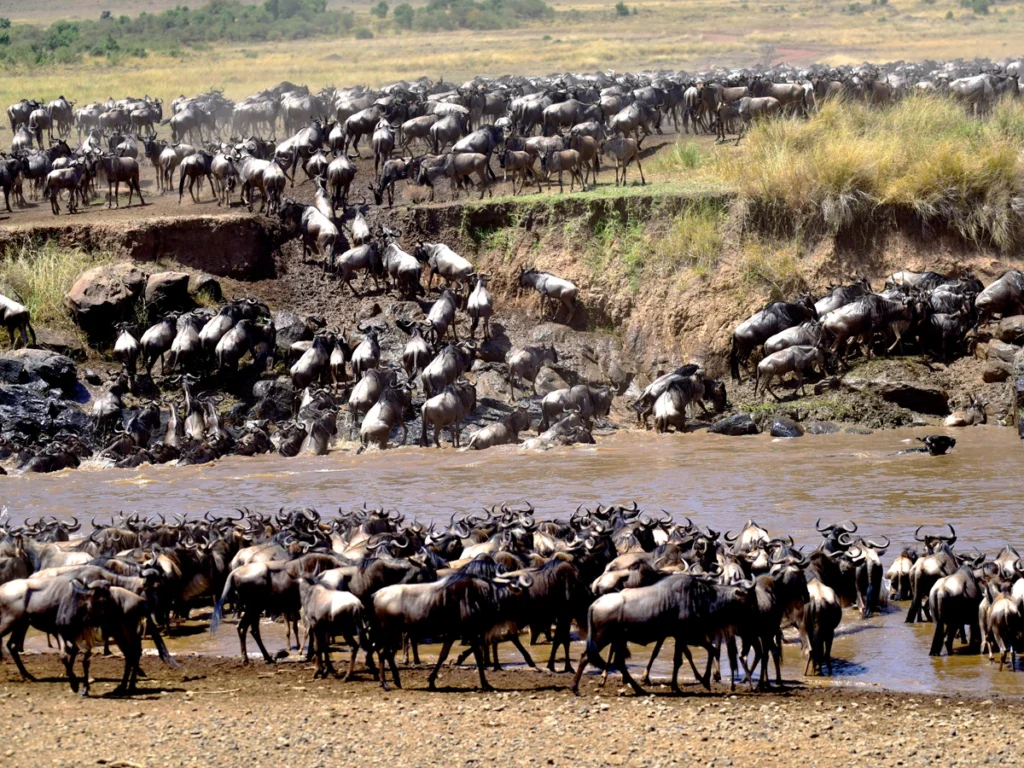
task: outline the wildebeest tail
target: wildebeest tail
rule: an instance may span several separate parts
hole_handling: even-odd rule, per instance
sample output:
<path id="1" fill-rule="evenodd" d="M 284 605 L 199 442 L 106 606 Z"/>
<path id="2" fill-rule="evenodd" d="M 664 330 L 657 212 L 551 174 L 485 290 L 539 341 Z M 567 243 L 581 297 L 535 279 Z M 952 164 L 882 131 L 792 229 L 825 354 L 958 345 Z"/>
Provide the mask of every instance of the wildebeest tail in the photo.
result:
<path id="1" fill-rule="evenodd" d="M 739 378 L 739 367 L 737 345 L 735 334 L 733 335 L 730 348 L 729 361 L 731 375 L 733 379 L 738 380 Z"/>
<path id="2" fill-rule="evenodd" d="M 181 667 L 173 658 L 168 650 L 159 631 L 157 623 L 154 616 L 150 615 L 148 619 L 149 629 L 150 636 L 157 650 L 159 658 L 165 663 L 176 669 Z"/>
<path id="3" fill-rule="evenodd" d="M 234 585 L 233 580 L 230 575 L 226 581 L 220 598 L 215 605 L 210 625 L 210 632 L 216 632 L 223 619 L 223 607 L 234 591 Z"/>

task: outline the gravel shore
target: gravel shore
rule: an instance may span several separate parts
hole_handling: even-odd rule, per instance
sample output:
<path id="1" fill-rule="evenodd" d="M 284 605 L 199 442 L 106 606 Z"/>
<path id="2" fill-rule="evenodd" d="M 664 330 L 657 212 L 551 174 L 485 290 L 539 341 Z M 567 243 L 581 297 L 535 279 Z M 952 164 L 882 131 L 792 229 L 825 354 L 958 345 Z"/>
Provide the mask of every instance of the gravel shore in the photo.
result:
<path id="1" fill-rule="evenodd" d="M 1024 704 L 1019 699 L 943 697 L 860 691 L 848 688 L 792 688 L 783 694 L 705 693 L 692 686 L 679 698 L 656 686 L 649 697 L 627 695 L 614 678 L 601 690 L 595 677 L 586 677 L 581 698 L 568 693 L 569 676 L 513 670 L 488 674 L 499 693 L 475 693 L 476 675 L 472 668 L 449 668 L 442 673 L 439 692 L 425 692 L 425 669 L 406 670 L 403 690 L 385 693 L 364 674 L 354 682 L 312 680 L 312 667 L 301 663 L 241 666 L 237 660 L 205 657 L 182 658 L 182 668 L 174 671 L 147 658 L 140 696 L 128 699 L 102 698 L 120 676 L 120 660 L 99 658 L 93 665 L 94 699 L 79 699 L 59 676 L 61 668 L 54 654 L 27 656 L 27 664 L 42 682 L 22 684 L 8 658 L 0 667 L 0 766 L 279 766 L 620 766 L 800 764 L 809 765 L 930 765 L 1018 764 Z"/>

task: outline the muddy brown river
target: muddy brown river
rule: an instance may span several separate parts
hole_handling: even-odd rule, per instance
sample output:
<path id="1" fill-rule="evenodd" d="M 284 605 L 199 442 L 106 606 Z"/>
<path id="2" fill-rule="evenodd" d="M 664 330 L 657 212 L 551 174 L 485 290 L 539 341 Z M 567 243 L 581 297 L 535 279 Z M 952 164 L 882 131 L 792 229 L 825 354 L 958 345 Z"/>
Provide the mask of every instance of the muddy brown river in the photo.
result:
<path id="1" fill-rule="evenodd" d="M 777 534 L 791 533 L 798 543 L 816 546 L 815 520 L 854 518 L 866 536 L 888 535 L 894 543 L 883 560 L 886 566 L 919 525 L 937 528 L 950 520 L 958 530 L 958 549 L 994 552 L 1005 543 L 1020 543 L 1021 499 L 1024 495 L 1024 446 L 1011 428 L 986 427 L 955 431 L 957 446 L 949 456 L 893 455 L 930 430 L 881 431 L 871 435 L 809 436 L 795 440 L 773 440 L 766 436 L 730 438 L 701 434 L 659 436 L 626 432 L 599 438 L 599 444 L 531 454 L 509 447 L 477 453 L 406 448 L 357 456 L 344 450 L 319 458 L 228 458 L 214 465 L 195 467 L 148 467 L 137 470 L 83 469 L 50 476 L 0 477 L 0 503 L 8 507 L 14 519 L 46 513 L 88 515 L 132 510 L 193 515 L 242 507 L 274 512 L 281 506 L 311 505 L 326 513 L 367 503 L 392 506 L 419 520 L 447 520 L 452 512 L 468 511 L 490 503 L 529 499 L 542 517 L 567 515 L 577 505 L 636 500 L 647 510 L 664 509 L 719 530 L 740 528 L 750 517 Z M 979 656 L 928 657 L 932 625 L 905 626 L 903 606 L 895 606 L 886 614 L 867 621 L 847 609 L 832 653 L 838 660 L 835 677 L 813 680 L 808 684 L 873 686 L 915 692 L 1024 694 L 1024 674 L 1002 673 Z M 214 637 L 207 633 L 170 639 L 173 652 L 238 653 L 236 634 L 227 627 Z M 795 645 L 786 645 L 785 678 L 803 681 L 803 662 Z M 284 628 L 268 627 L 264 634 L 270 648 L 284 646 Z M 667 647 L 655 667 L 655 678 L 670 671 L 671 649 Z M 517 653 L 503 648 L 503 661 L 520 662 Z M 546 660 L 547 646 L 535 648 L 534 657 Z M 646 664 L 646 655 L 635 653 L 633 663 Z"/>

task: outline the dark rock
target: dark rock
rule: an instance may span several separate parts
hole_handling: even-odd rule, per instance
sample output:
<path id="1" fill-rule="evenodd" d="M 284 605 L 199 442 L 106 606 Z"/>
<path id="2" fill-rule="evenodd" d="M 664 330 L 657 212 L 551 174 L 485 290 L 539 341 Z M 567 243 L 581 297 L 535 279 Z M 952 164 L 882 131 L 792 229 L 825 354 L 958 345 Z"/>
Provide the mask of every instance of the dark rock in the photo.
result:
<path id="1" fill-rule="evenodd" d="M 164 312 L 178 310 L 186 310 L 192 307 L 194 303 L 189 293 L 190 276 L 186 273 L 169 271 L 152 274 L 147 281 L 145 291 L 145 302 L 150 309 L 159 312 Z"/>
<path id="2" fill-rule="evenodd" d="M 997 338 L 1002 342 L 1019 345 L 1024 344 L 1024 315 L 1018 315 L 1002 318 L 998 324 L 996 334 Z"/>
<path id="3" fill-rule="evenodd" d="M 770 430 L 770 436 L 782 438 L 793 438 L 803 436 L 804 432 L 804 428 L 794 420 L 785 416 L 776 416 L 773 421 Z"/>
<path id="4" fill-rule="evenodd" d="M 536 394 L 542 397 L 556 390 L 568 388 L 569 384 L 560 376 L 558 372 L 548 365 L 542 366 L 535 379 L 534 384 L 534 390 Z"/>
<path id="5" fill-rule="evenodd" d="M 21 360 L 5 356 L 0 358 L 0 383 L 9 384 L 18 384 L 20 381 L 25 369 L 24 363 Z"/>
<path id="6" fill-rule="evenodd" d="M 44 349 L 20 349 L 6 353 L 7 357 L 20 361 L 23 365 L 26 373 L 36 375 L 52 386 L 67 390 L 73 390 L 77 381 L 77 369 L 75 363 L 68 357 Z"/>
<path id="7" fill-rule="evenodd" d="M 477 349 L 477 355 L 479 359 L 488 362 L 500 363 L 504 362 L 507 354 L 512 348 L 511 341 L 505 336 L 493 337 L 481 343 Z"/>
<path id="8" fill-rule="evenodd" d="M 276 340 L 278 348 L 286 354 L 288 350 L 294 342 L 312 340 L 313 332 L 309 325 L 295 313 L 288 311 L 279 311 L 272 316 L 276 331 Z"/>
<path id="9" fill-rule="evenodd" d="M 711 433 L 732 436 L 750 435 L 757 434 L 758 430 L 757 426 L 749 413 L 741 413 L 718 420 L 707 429 Z"/>
<path id="10" fill-rule="evenodd" d="M 116 264 L 96 267 L 82 273 L 66 295 L 65 302 L 79 326 L 94 338 L 113 339 L 115 324 L 130 317 L 136 300 L 141 296 L 146 286 L 147 274 L 130 263 L 124 262 Z"/>
<path id="11" fill-rule="evenodd" d="M 80 434 L 90 431 L 93 426 L 92 418 L 81 409 L 72 405 L 66 405 L 56 416 L 53 423 L 56 428 L 75 432 Z"/>
<path id="12" fill-rule="evenodd" d="M 263 380 L 256 383 L 253 388 L 253 396 L 257 401 L 261 401 L 260 412 L 257 418 L 270 418 L 276 420 L 291 417 L 295 396 L 295 390 L 290 378 L 283 376 L 275 379 Z M 273 415 L 267 413 L 268 408 L 272 411 Z"/>
<path id="13" fill-rule="evenodd" d="M 218 280 L 209 274 L 201 273 L 190 275 L 188 283 L 188 293 L 194 297 L 202 296 L 210 301 L 217 302 L 221 301 L 223 297 L 222 289 Z"/>
<path id="14" fill-rule="evenodd" d="M 86 357 L 86 347 L 77 336 L 47 329 L 37 329 L 37 347 L 64 355 L 76 361 L 84 361 Z"/>
<path id="15" fill-rule="evenodd" d="M 91 369 L 85 369 L 83 376 L 86 382 L 90 384 L 95 386 L 99 386 L 102 382 L 101 378 L 96 372 Z"/>
<path id="16" fill-rule="evenodd" d="M 841 428 L 837 425 L 831 422 L 813 421 L 808 424 L 807 427 L 806 432 L 813 435 L 834 434 L 841 432 Z"/>
<path id="17" fill-rule="evenodd" d="M 846 376 L 843 381 L 846 386 L 856 391 L 875 395 L 886 401 L 915 412 L 943 416 L 949 414 L 948 395 L 944 390 L 934 385 L 918 382 L 896 381 L 883 377 L 866 379 L 855 376 Z"/>
<path id="18" fill-rule="evenodd" d="M 995 383 L 1008 381 L 1012 374 L 1012 369 L 1010 365 L 1000 360 L 994 360 L 990 359 L 982 365 L 981 376 L 982 380 L 987 383 Z"/>
<path id="19" fill-rule="evenodd" d="M 0 385 L 0 421 L 5 431 L 19 432 L 29 436 L 37 436 L 42 433 L 49 434 L 54 431 L 47 400 L 41 393 L 23 385 Z M 44 382 L 44 390 L 48 387 Z"/>

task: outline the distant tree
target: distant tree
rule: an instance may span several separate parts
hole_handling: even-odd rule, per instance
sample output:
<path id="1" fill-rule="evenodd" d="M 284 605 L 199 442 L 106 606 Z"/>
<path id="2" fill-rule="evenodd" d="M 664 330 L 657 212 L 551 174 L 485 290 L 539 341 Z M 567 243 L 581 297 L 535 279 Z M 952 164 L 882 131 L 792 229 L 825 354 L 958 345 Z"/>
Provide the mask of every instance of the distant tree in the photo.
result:
<path id="1" fill-rule="evenodd" d="M 617 15 L 621 17 L 629 16 L 630 12 L 629 8 L 623 0 L 619 0 L 615 6 L 615 10 Z"/>
<path id="2" fill-rule="evenodd" d="M 378 18 L 385 19 L 389 10 L 389 6 L 386 0 L 381 0 L 377 4 L 372 7 L 370 11 L 372 15 L 376 16 Z"/>
<path id="3" fill-rule="evenodd" d="M 414 15 L 414 11 L 412 7 L 409 3 L 402 3 L 395 7 L 393 14 L 396 23 L 400 28 L 411 29 L 413 24 Z"/>

